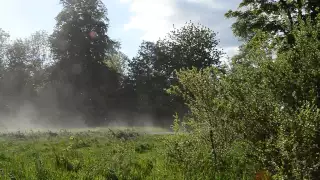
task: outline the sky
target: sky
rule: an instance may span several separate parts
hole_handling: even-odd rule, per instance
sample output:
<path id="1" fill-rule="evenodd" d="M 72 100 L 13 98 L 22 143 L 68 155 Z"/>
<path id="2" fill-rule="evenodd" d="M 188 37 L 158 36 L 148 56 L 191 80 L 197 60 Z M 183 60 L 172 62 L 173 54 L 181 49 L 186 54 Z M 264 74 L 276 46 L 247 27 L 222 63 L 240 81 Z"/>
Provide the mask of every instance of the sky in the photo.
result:
<path id="1" fill-rule="evenodd" d="M 110 21 L 109 34 L 110 37 L 121 42 L 122 51 L 131 58 L 136 55 L 137 51 L 142 40 L 155 41 L 165 36 L 173 27 L 178 28 L 184 25 L 186 22 L 191 21 L 195 23 L 199 23 L 209 28 L 218 33 L 218 38 L 222 47 L 229 57 L 235 54 L 240 43 L 232 34 L 231 26 L 233 21 L 225 18 L 224 15 L 229 9 L 236 9 L 241 0 L 102 0 L 108 9 L 108 17 Z M 45 30 L 49 33 L 51 33 L 55 24 L 55 18 L 62 8 L 58 0 L 0 0 L 0 28 L 7 32 L 11 35 L 11 39 L 24 38 L 39 30 Z"/>

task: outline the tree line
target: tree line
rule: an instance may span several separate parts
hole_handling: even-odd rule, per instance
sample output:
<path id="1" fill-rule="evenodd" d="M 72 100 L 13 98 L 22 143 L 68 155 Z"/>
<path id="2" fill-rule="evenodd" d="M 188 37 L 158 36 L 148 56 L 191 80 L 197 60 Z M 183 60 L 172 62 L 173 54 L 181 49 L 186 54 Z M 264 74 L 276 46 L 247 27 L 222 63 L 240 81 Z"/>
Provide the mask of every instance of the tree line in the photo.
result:
<path id="1" fill-rule="evenodd" d="M 10 40 L 10 35 L 2 29 L 0 33 L 0 51 L 1 71 L 0 90 L 1 94 L 0 109 L 2 115 L 14 118 L 24 104 L 31 105 L 38 112 L 33 116 L 34 120 L 48 119 L 56 123 L 65 122 L 77 116 L 85 120 L 88 125 L 96 126 L 113 121 L 119 116 L 130 124 L 134 124 L 142 115 L 146 115 L 160 125 L 171 123 L 174 112 L 186 112 L 187 110 L 181 98 L 172 96 L 166 93 L 166 89 L 178 82 L 174 70 L 185 68 L 196 67 L 200 69 L 211 66 L 219 66 L 222 53 L 218 48 L 218 42 L 215 32 L 201 25 L 188 22 L 181 29 L 175 29 L 165 37 L 155 42 L 143 41 L 135 57 L 130 59 L 121 51 L 121 44 L 108 36 L 109 20 L 107 16 L 107 9 L 101 0 L 60 0 L 63 9 L 56 17 L 56 23 L 52 35 L 44 31 L 39 31 L 24 39 Z"/>

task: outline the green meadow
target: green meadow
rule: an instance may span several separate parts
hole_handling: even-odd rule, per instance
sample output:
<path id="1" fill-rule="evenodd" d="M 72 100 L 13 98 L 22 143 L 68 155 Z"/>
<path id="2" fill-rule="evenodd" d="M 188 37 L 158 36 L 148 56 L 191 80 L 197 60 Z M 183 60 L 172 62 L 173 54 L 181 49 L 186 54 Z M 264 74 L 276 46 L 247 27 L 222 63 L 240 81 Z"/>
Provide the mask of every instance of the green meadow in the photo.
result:
<path id="1" fill-rule="evenodd" d="M 166 139 L 171 135 L 157 135 L 157 132 L 162 133 L 165 129 L 157 128 L 140 128 L 128 129 L 120 127 L 116 128 L 79 129 L 65 130 L 57 130 L 47 131 L 43 130 L 35 131 L 22 131 L 2 133 L 0 139 L 0 159 L 1 179 L 69 179 L 164 179 L 176 179 L 172 174 L 172 170 L 166 165 L 164 152 Z M 154 134 L 149 134 L 148 130 L 153 132 Z"/>

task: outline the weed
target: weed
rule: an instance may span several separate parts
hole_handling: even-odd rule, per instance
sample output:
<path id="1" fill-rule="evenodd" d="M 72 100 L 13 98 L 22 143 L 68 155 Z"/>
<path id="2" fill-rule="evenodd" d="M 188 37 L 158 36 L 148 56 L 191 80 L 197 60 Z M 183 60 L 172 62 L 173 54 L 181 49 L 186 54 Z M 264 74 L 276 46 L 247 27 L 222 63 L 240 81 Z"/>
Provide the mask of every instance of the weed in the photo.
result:
<path id="1" fill-rule="evenodd" d="M 12 134 L 14 138 L 21 139 L 26 139 L 26 135 L 20 131 L 18 131 Z"/>
<path id="2" fill-rule="evenodd" d="M 45 168 L 43 163 L 40 158 L 38 154 L 37 155 L 35 161 L 36 172 L 36 176 L 38 180 L 45 180 L 50 179 L 50 172 Z"/>
<path id="3" fill-rule="evenodd" d="M 116 131 L 116 132 L 110 129 L 109 130 L 115 138 L 123 140 L 126 140 L 133 139 L 139 136 L 139 133 L 138 133 L 134 131 L 126 130 L 122 130 Z"/>
<path id="4" fill-rule="evenodd" d="M 48 131 L 49 138 L 50 137 L 54 137 L 58 136 L 58 133 L 52 132 L 53 131 Z"/>
<path id="5" fill-rule="evenodd" d="M 139 153 L 144 153 L 149 151 L 153 148 L 152 147 L 150 144 L 146 143 L 140 143 L 142 144 L 138 144 L 135 148 L 135 151 Z"/>
<path id="6" fill-rule="evenodd" d="M 105 175 L 106 179 L 107 180 L 118 180 L 118 178 L 114 170 L 108 169 Z"/>
<path id="7" fill-rule="evenodd" d="M 8 157 L 5 153 L 1 152 L 0 155 L 0 161 L 10 161 L 10 157 Z"/>
<path id="8" fill-rule="evenodd" d="M 81 166 L 80 167 L 80 162 L 74 163 L 74 164 L 70 162 L 67 158 L 68 157 L 62 156 L 64 155 L 59 155 L 55 154 L 55 159 L 56 167 L 60 169 L 68 171 L 72 171 L 77 172 L 79 170 Z"/>

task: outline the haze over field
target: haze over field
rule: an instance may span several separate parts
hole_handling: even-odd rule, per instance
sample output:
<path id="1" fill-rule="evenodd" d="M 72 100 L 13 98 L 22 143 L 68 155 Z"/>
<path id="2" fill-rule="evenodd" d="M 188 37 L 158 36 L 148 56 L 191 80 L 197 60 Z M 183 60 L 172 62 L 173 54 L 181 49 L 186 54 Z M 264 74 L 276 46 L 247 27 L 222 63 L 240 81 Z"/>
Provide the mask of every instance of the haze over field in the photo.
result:
<path id="1" fill-rule="evenodd" d="M 43 1 L 39 0 L 24 1 L 16 0 L 7 1 L 3 0 L 0 10 L 1 34 L 1 57 L 3 69 L 2 74 L 2 81 L 1 100 L 2 104 L 0 121 L 2 128 L 9 129 L 51 128 L 76 127 L 98 126 L 111 124 L 138 125 L 142 126 L 153 125 L 169 127 L 172 121 L 172 116 L 175 108 L 163 109 L 156 106 L 169 107 L 165 103 L 173 100 L 142 100 L 142 96 L 149 97 L 156 96 L 163 99 L 168 96 L 158 92 L 134 92 L 133 87 L 129 82 L 133 80 L 133 68 L 134 60 L 129 63 L 132 58 L 138 58 L 144 49 L 139 47 L 142 41 L 156 42 L 160 37 L 164 40 L 170 31 L 184 26 L 186 22 L 200 23 L 218 32 L 223 32 L 216 35 L 220 42 L 216 47 L 223 48 L 226 54 L 221 57 L 225 63 L 228 57 L 234 55 L 239 43 L 233 35 L 230 28 L 233 21 L 225 19 L 224 14 L 228 9 L 236 7 L 236 0 L 234 2 L 216 1 L 212 3 L 208 1 L 154 1 L 108 0 L 101 1 L 107 9 L 108 26 L 105 30 L 110 38 L 116 42 L 109 50 L 114 49 L 114 53 L 104 54 L 103 61 L 116 70 L 114 73 L 106 69 L 93 76 L 99 76 L 103 73 L 110 78 L 101 83 L 107 84 L 110 88 L 103 91 L 89 90 L 102 102 L 90 102 L 92 105 L 85 105 L 85 98 L 90 99 L 89 94 L 82 98 L 84 89 L 75 90 L 75 80 L 61 81 L 61 77 L 54 77 L 54 73 L 62 73 L 58 71 L 59 62 L 63 59 L 54 48 L 67 52 L 66 37 L 61 37 L 54 42 L 55 33 L 59 31 L 65 31 L 57 26 L 62 19 L 58 20 L 58 14 L 63 14 L 63 4 L 56 0 Z M 79 73 L 86 77 L 80 59 L 67 65 L 62 65 L 76 78 L 81 78 Z M 93 115 L 90 109 L 100 106 L 101 111 L 105 111 L 104 115 Z M 169 86 L 161 83 L 156 88 L 164 89 Z M 60 85 L 49 83 L 57 80 L 60 78 Z M 78 107 L 74 103 L 81 104 L 82 108 Z M 102 16 L 98 18 L 107 18 Z"/>
<path id="2" fill-rule="evenodd" d="M 22 131 L 39 130 L 43 131 L 48 130 L 71 129 L 88 129 L 93 128 L 86 124 L 85 120 L 80 116 L 68 117 L 68 119 L 53 119 L 49 117 L 39 119 L 39 111 L 31 104 L 26 103 L 17 108 L 14 115 L 10 116 L 0 116 L 0 130 L 5 132 L 10 131 Z M 134 117 L 129 118 L 124 114 L 118 113 L 114 113 L 116 114 L 110 115 L 111 119 L 95 128 L 103 128 L 112 127 L 121 128 L 128 127 L 126 128 L 135 127 L 143 128 L 146 132 L 155 128 L 154 124 L 155 120 L 151 116 L 145 115 L 141 115 Z M 164 126 L 167 130 L 168 131 L 169 126 Z"/>

